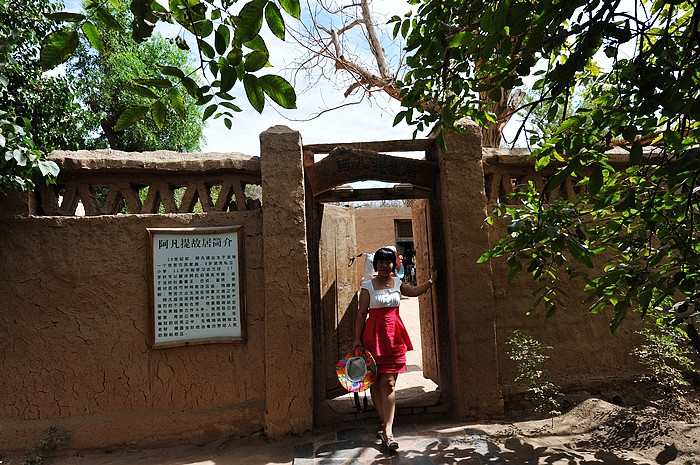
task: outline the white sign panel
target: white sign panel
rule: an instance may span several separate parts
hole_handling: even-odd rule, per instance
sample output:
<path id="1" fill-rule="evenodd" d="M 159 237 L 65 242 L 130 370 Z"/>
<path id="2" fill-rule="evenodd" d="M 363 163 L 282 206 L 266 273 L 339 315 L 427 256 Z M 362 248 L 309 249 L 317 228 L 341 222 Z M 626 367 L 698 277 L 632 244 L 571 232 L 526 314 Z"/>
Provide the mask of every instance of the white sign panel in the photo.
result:
<path id="1" fill-rule="evenodd" d="M 148 228 L 152 246 L 152 296 L 153 346 L 157 347 L 203 343 L 243 341 L 245 334 L 242 288 L 241 261 L 241 227 L 237 226 L 218 228 Z"/>

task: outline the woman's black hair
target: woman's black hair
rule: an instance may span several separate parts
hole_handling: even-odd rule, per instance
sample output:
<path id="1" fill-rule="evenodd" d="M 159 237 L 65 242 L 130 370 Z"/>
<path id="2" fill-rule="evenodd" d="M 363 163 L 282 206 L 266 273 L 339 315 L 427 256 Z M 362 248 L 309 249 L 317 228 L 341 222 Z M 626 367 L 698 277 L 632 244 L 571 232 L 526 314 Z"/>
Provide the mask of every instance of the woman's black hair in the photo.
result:
<path id="1" fill-rule="evenodd" d="M 396 255 L 393 250 L 383 247 L 379 249 L 374 253 L 373 261 L 373 265 L 374 271 L 378 271 L 377 268 L 378 261 L 383 260 L 392 262 L 392 272 L 396 272 Z"/>

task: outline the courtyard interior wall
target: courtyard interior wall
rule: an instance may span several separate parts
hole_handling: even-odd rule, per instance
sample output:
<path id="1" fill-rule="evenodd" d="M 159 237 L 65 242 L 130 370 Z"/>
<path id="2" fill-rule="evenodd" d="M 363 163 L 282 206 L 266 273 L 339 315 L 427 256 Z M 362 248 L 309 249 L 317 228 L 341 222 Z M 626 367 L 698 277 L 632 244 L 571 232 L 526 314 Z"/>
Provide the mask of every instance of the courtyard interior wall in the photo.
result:
<path id="1" fill-rule="evenodd" d="M 379 248 L 387 245 L 396 246 L 395 227 L 395 220 L 411 220 L 412 216 L 411 207 L 387 207 L 367 208 L 363 207 L 354 209 L 356 230 L 355 232 L 357 247 L 356 255 L 363 253 L 373 254 Z M 361 258 L 356 260 L 354 266 L 356 271 L 358 284 L 363 276 L 364 264 L 364 259 Z"/>

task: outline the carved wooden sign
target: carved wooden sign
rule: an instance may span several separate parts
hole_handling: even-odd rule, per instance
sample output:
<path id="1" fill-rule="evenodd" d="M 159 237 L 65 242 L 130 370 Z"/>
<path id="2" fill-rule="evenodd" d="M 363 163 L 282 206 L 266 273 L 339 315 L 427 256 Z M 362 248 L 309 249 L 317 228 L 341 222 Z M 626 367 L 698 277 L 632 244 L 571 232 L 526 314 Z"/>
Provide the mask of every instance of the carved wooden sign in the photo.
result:
<path id="1" fill-rule="evenodd" d="M 369 180 L 407 184 L 428 190 L 433 190 L 435 185 L 437 166 L 434 162 L 401 157 L 392 156 L 371 151 L 341 147 L 337 147 L 329 153 L 327 157 L 318 162 L 306 167 L 306 176 L 314 196 L 322 194 L 338 186 L 349 183 Z"/>

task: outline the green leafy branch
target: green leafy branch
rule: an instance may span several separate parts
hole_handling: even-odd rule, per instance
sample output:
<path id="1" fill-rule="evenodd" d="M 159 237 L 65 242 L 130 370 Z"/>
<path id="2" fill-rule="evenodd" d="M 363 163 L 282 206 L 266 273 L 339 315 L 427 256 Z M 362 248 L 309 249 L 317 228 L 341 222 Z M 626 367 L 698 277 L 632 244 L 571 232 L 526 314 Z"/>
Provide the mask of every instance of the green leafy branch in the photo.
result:
<path id="1" fill-rule="evenodd" d="M 229 0 L 218 2 L 194 0 L 171 0 L 167 9 L 154 0 L 133 0 L 130 7 L 133 14 L 132 35 L 138 42 L 150 37 L 157 21 L 165 21 L 180 25 L 195 38 L 200 63 L 199 70 L 205 75 L 210 74 L 215 80 L 205 85 L 198 85 L 192 75 L 172 66 L 157 65 L 163 77 L 136 80 L 128 86 L 129 90 L 151 100 L 151 104 L 129 107 L 121 114 L 114 129 L 121 130 L 150 114 L 157 127 L 161 128 L 165 122 L 165 104 L 170 105 L 177 114 L 183 117 L 185 108 L 182 99 L 182 90 L 195 99 L 199 105 L 207 105 L 203 114 L 204 119 L 223 117 L 228 129 L 232 126 L 233 113 L 241 112 L 230 92 L 237 83 L 242 83 L 250 104 L 258 112 L 263 112 L 266 96 L 282 107 L 291 109 L 296 107 L 296 95 L 291 85 L 282 77 L 271 74 L 258 76 L 254 73 L 269 65 L 269 51 L 260 34 L 263 22 L 278 39 L 284 40 L 286 31 L 282 10 L 294 18 L 300 18 L 300 5 L 298 0 L 253 0 L 246 3 L 236 16 L 227 12 L 234 2 Z M 51 18 L 58 21 L 75 23 L 98 53 L 108 53 L 97 25 L 109 28 L 122 27 L 106 7 L 95 0 L 90 0 L 86 7 L 87 14 L 62 12 L 51 14 Z M 78 46 L 78 34 L 75 29 L 65 28 L 48 35 L 42 44 L 42 65 L 46 70 L 57 66 L 72 56 Z M 189 49 L 186 40 L 179 35 L 173 40 L 180 48 Z"/>
<path id="2" fill-rule="evenodd" d="M 58 174 L 59 169 L 55 162 L 44 159 L 39 150 L 35 149 L 34 145 L 29 135 L 24 128 L 15 123 L 9 116 L 7 112 L 0 110 L 0 193 L 14 190 L 19 191 L 29 190 L 35 187 L 35 180 L 40 177 L 45 179 L 49 183 L 55 183 L 55 178 Z"/>

